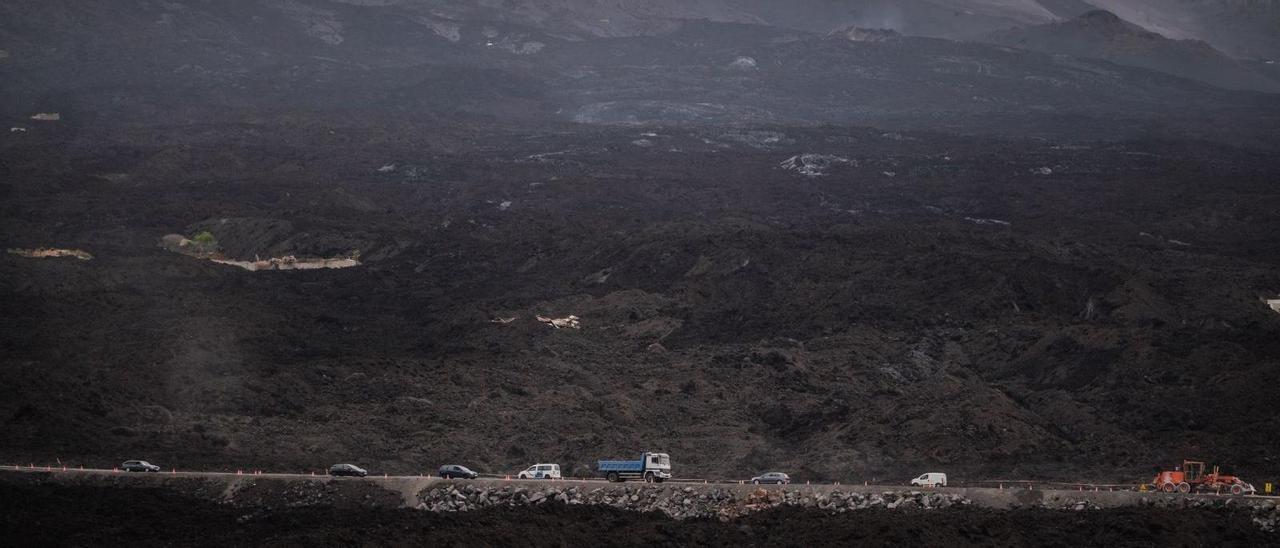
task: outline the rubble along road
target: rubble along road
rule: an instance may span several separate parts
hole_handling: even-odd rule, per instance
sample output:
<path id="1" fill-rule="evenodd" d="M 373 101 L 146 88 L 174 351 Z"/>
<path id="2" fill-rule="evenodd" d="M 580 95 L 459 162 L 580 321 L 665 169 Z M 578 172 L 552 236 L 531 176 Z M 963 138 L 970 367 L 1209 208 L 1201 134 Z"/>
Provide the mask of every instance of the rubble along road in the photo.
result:
<path id="1" fill-rule="evenodd" d="M 12 545 L 306 545 L 561 546 L 580 543 L 605 546 L 700 545 L 711 546 L 848 544 L 852 545 L 975 546 L 1055 545 L 1068 546 L 1170 545 L 1280 546 L 1280 537 L 1274 530 L 1277 510 L 1271 500 L 1192 497 L 1129 493 L 1137 503 L 1114 507 L 1101 507 L 1118 499 L 1082 499 L 1077 492 L 1038 492 L 1034 490 L 1006 491 L 1008 507 L 999 508 L 978 489 L 905 490 L 896 487 L 613 484 L 575 481 L 451 481 L 412 477 L 329 478 L 281 474 L 269 475 L 79 472 L 0 472 L 0 534 Z"/>
<path id="2" fill-rule="evenodd" d="M 0 468 L 0 484 L 65 485 L 122 488 L 163 488 L 220 502 L 246 506 L 301 506 L 314 505 L 395 507 L 441 512 L 463 512 L 495 507 L 535 506 L 555 502 L 573 505 L 602 505 L 624 510 L 644 512 L 659 511 L 673 518 L 733 518 L 757 511 L 782 506 L 808 508 L 837 513 L 866 509 L 924 510 L 971 506 L 990 509 L 1041 508 L 1079 511 L 1127 507 L 1202 508 L 1242 507 L 1257 510 L 1261 525 L 1272 530 L 1280 519 L 1276 497 L 1232 497 L 1209 495 L 1174 495 L 1155 492 L 1057 489 L 969 487 L 915 488 L 886 485 L 758 485 L 700 480 L 677 480 L 659 485 L 640 482 L 610 483 L 597 479 L 529 480 L 507 479 L 446 480 L 430 476 L 372 475 L 363 478 L 331 477 L 321 473 L 203 472 L 170 470 L 157 473 L 131 473 L 115 470 L 18 466 Z"/>

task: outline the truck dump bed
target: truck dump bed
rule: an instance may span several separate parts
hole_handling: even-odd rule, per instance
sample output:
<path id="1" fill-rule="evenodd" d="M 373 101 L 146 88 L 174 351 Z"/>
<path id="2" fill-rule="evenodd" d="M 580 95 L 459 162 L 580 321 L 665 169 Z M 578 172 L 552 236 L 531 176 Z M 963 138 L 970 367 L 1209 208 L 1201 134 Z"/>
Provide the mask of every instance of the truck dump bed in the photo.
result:
<path id="1" fill-rule="evenodd" d="M 644 470 L 644 460 L 600 460 L 598 463 L 598 470 L 601 472 L 639 472 Z"/>

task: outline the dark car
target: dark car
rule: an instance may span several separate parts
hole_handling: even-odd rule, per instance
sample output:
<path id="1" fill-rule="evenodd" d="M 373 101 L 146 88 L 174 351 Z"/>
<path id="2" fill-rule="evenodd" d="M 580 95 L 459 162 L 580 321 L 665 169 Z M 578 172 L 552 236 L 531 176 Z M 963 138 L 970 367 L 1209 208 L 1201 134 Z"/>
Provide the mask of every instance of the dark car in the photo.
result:
<path id="1" fill-rule="evenodd" d="M 439 468 L 438 473 L 441 478 L 446 479 L 460 478 L 467 479 L 474 479 L 478 478 L 479 474 L 464 466 L 458 465 L 444 465 Z"/>
<path id="2" fill-rule="evenodd" d="M 128 460 L 121 464 L 121 469 L 128 472 L 158 472 L 162 469 L 160 467 L 143 460 Z"/>
<path id="3" fill-rule="evenodd" d="M 752 478 L 751 483 L 754 484 L 788 484 L 792 481 L 787 474 L 778 472 L 771 472 Z"/>
<path id="4" fill-rule="evenodd" d="M 368 471 L 352 464 L 334 464 L 329 470 L 329 475 L 334 476 L 341 476 L 364 477 L 368 476 Z"/>

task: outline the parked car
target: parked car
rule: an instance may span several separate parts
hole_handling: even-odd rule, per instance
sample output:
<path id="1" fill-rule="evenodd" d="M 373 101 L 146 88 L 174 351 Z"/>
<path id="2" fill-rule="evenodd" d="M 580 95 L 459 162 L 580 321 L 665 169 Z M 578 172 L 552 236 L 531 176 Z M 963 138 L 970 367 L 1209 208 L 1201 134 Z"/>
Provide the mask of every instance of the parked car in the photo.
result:
<path id="1" fill-rule="evenodd" d="M 364 477 L 368 476 L 368 471 L 352 464 L 335 464 L 329 468 L 329 475 L 334 476 L 341 476 Z"/>
<path id="2" fill-rule="evenodd" d="M 935 487 L 945 487 L 947 484 L 947 477 L 945 473 L 933 472 L 923 474 L 919 477 L 911 480 L 910 484 L 914 486 Z"/>
<path id="3" fill-rule="evenodd" d="M 561 479 L 561 472 L 558 464 L 536 464 L 526 469 L 518 474 L 518 479 Z"/>
<path id="4" fill-rule="evenodd" d="M 121 464 L 121 469 L 127 472 L 158 472 L 162 469 L 160 467 L 143 460 L 128 460 Z"/>
<path id="5" fill-rule="evenodd" d="M 479 474 L 464 466 L 458 465 L 443 465 L 438 469 L 438 473 L 441 478 L 446 479 L 460 478 L 467 479 L 474 479 L 478 478 Z"/>
<path id="6" fill-rule="evenodd" d="M 771 472 L 752 478 L 751 483 L 759 485 L 760 484 L 789 484 L 791 480 L 787 474 L 779 472 Z"/>

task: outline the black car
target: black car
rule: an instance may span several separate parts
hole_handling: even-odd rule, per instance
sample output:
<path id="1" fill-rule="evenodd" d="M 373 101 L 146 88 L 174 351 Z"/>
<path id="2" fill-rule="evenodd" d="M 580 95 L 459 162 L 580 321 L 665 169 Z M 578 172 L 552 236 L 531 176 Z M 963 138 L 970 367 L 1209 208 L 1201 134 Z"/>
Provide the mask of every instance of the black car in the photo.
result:
<path id="1" fill-rule="evenodd" d="M 444 465 L 439 468 L 438 473 L 441 478 L 446 479 L 460 478 L 467 479 L 474 479 L 478 478 L 479 474 L 464 466 L 458 465 Z"/>
<path id="2" fill-rule="evenodd" d="M 128 460 L 121 464 L 121 469 L 128 472 L 158 472 L 162 469 L 160 467 L 143 460 Z"/>
<path id="3" fill-rule="evenodd" d="M 329 470 L 329 475 L 334 476 L 341 476 L 364 477 L 368 476 L 368 471 L 352 464 L 334 464 Z"/>
<path id="4" fill-rule="evenodd" d="M 771 472 L 752 478 L 751 483 L 754 484 L 788 484 L 792 481 L 787 474 L 778 472 Z"/>

